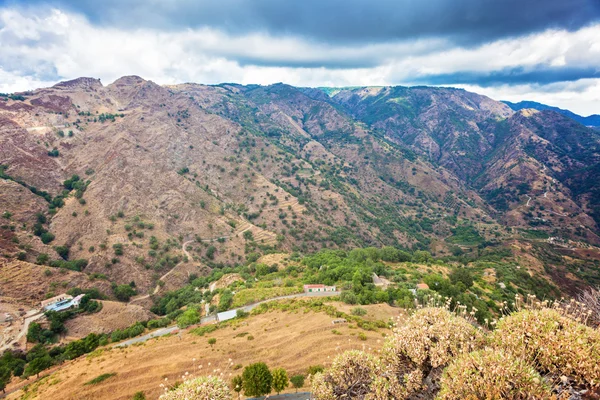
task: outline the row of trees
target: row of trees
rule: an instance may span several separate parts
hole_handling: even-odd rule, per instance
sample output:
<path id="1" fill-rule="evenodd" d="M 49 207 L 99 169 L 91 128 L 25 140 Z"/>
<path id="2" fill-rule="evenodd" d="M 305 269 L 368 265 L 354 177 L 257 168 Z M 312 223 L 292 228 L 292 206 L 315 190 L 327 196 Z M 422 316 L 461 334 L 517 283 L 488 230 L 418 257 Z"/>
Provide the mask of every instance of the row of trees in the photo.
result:
<path id="1" fill-rule="evenodd" d="M 289 378 L 286 370 L 282 368 L 275 368 L 271 371 L 263 361 L 246 366 L 242 375 L 235 376 L 232 380 L 231 385 L 235 392 L 240 393 L 243 389 L 245 396 L 261 396 L 266 395 L 274 391 L 278 394 L 290 385 L 290 381 L 296 390 L 304 386 L 305 379 L 304 375 L 295 375 Z"/>

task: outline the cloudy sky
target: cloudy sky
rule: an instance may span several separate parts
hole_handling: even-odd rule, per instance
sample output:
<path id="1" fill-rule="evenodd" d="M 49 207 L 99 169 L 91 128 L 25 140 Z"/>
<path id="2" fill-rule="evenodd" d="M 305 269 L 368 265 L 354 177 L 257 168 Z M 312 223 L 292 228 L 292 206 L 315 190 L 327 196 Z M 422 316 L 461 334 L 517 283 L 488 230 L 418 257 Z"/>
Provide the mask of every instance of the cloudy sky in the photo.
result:
<path id="1" fill-rule="evenodd" d="M 82 76 L 99 77 L 106 85 L 121 76 L 135 74 L 162 84 L 186 82 L 211 83 L 230 82 L 266 84 L 280 82 L 301 86 L 430 85 L 462 87 L 501 100 L 532 100 L 569 109 L 584 115 L 600 113 L 600 0 L 101 0 L 0 0 L 0 92 L 10 92 L 51 85 L 59 81 Z"/>

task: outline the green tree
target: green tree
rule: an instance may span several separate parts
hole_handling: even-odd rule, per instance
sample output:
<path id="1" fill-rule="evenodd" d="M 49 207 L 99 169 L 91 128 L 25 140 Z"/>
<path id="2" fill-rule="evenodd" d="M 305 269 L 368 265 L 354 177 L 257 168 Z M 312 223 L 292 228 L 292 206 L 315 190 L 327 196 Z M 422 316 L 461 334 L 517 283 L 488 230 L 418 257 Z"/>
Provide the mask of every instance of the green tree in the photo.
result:
<path id="1" fill-rule="evenodd" d="M 6 385 L 10 382 L 12 371 L 8 368 L 4 366 L 0 366 L 0 388 L 5 394 L 5 389 Z"/>
<path id="2" fill-rule="evenodd" d="M 287 373 L 285 369 L 281 368 L 275 368 L 272 372 L 272 382 L 273 388 L 278 394 L 282 391 L 289 385 L 289 381 Z"/>
<path id="3" fill-rule="evenodd" d="M 458 268 L 453 271 L 449 276 L 451 282 L 456 285 L 457 283 L 462 282 L 466 288 L 470 288 L 473 284 L 473 276 L 468 269 L 463 267 L 464 268 Z"/>
<path id="4" fill-rule="evenodd" d="M 122 284 L 114 287 L 113 290 L 115 296 L 119 301 L 123 301 L 124 302 L 129 301 L 130 297 L 134 296 L 137 292 L 131 286 L 126 284 Z"/>
<path id="5" fill-rule="evenodd" d="M 304 385 L 305 379 L 304 375 L 295 375 L 290 378 L 290 381 L 296 390 L 296 394 L 298 391 L 298 389 L 303 387 Z"/>
<path id="6" fill-rule="evenodd" d="M 24 372 L 24 376 L 27 377 L 34 375 L 38 377 L 40 372 L 48 368 L 52 365 L 52 359 L 46 352 L 46 355 L 36 358 L 32 359 L 26 366 Z"/>
<path id="7" fill-rule="evenodd" d="M 214 255 L 216 251 L 216 247 L 211 245 L 211 246 L 208 247 L 206 251 L 206 257 L 212 260 L 213 258 L 214 260 Z"/>
<path id="8" fill-rule="evenodd" d="M 271 393 L 272 381 L 273 379 L 270 370 L 264 362 L 260 362 L 246 366 L 242 375 L 244 392 L 246 396 L 256 397 L 265 395 Z"/>
<path id="9" fill-rule="evenodd" d="M 242 376 L 238 375 L 234 377 L 233 376 L 231 383 L 232 388 L 237 394 L 238 392 L 238 400 L 240 397 L 240 393 L 243 388 L 243 381 Z"/>
<path id="10" fill-rule="evenodd" d="M 42 328 L 40 324 L 36 322 L 33 322 L 29 325 L 26 337 L 28 342 L 35 343 L 40 341 L 40 337 L 43 329 Z"/>
<path id="11" fill-rule="evenodd" d="M 197 324 L 200 320 L 200 316 L 197 310 L 192 308 L 191 308 L 189 309 L 188 309 L 182 314 L 177 318 L 177 323 L 180 328 L 185 328 L 191 325 Z"/>

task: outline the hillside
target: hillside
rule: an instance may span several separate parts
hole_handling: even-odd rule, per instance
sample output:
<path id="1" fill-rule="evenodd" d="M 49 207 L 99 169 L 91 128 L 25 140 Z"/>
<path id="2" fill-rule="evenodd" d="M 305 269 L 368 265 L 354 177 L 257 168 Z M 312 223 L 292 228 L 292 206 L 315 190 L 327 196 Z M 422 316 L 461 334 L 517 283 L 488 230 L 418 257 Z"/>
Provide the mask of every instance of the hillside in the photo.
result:
<path id="1" fill-rule="evenodd" d="M 594 254 L 599 243 L 600 197 L 594 177 L 599 165 L 600 134 L 554 112 L 514 111 L 504 104 L 464 90 L 421 87 L 356 88 L 333 90 L 298 88 L 281 84 L 268 86 L 224 84 L 213 86 L 190 84 L 163 86 L 130 75 L 105 86 L 95 79 L 82 78 L 0 100 L 0 153 L 3 221 L 1 242 L 4 256 L 76 270 L 110 284 L 132 284 L 141 298 L 159 292 L 165 282 L 170 289 L 183 285 L 190 274 L 206 274 L 206 267 L 232 266 L 274 251 L 312 252 L 324 247 L 343 248 L 390 245 L 410 250 L 430 250 L 434 255 L 473 254 L 483 247 L 504 248 L 515 239 L 519 248 L 530 242 L 543 249 L 534 254 L 543 269 L 565 292 L 599 280 Z"/>

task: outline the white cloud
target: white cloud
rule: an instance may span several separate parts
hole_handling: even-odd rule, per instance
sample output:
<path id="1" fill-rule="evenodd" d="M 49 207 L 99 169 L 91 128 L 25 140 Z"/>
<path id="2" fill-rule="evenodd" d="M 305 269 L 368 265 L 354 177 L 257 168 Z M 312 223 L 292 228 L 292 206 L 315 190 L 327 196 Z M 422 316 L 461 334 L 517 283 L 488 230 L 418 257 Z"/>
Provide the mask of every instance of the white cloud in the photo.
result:
<path id="1" fill-rule="evenodd" d="M 515 67 L 531 67 L 539 65 L 585 68 L 596 68 L 600 63 L 600 23 L 574 32 L 549 31 L 524 37 L 497 41 L 475 48 L 452 48 L 449 43 L 441 39 L 380 43 L 349 47 L 310 42 L 297 37 L 272 37 L 262 33 L 233 36 L 208 28 L 163 31 L 150 29 L 129 30 L 91 25 L 83 16 L 54 9 L 26 13 L 18 9 L 0 8 L 0 91 L 26 90 L 81 76 L 97 77 L 108 83 L 124 75 L 135 74 L 162 84 L 185 82 L 214 83 L 231 82 L 267 84 L 281 82 L 302 86 L 386 85 L 409 83 L 427 74 L 448 74 L 467 71 L 485 72 Z M 563 85 L 561 90 L 547 86 L 526 85 L 486 88 L 462 86 L 498 99 L 517 100 L 528 99 L 568 108 L 583 114 L 598 113 L 600 80 L 588 79 Z M 293 65 L 321 65 L 325 67 L 301 68 Z"/>

